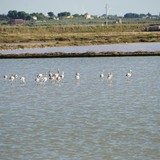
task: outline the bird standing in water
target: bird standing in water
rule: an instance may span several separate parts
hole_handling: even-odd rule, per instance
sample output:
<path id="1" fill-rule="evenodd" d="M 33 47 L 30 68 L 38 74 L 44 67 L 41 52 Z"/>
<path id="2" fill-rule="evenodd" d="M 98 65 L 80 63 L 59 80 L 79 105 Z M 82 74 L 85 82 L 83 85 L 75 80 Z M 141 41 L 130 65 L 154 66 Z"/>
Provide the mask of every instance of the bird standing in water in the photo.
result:
<path id="1" fill-rule="evenodd" d="M 132 70 L 129 70 L 129 71 L 126 75 L 129 79 L 132 75 Z"/>
<path id="2" fill-rule="evenodd" d="M 107 78 L 108 80 L 112 80 L 113 76 L 111 72 L 109 72 Z"/>
<path id="3" fill-rule="evenodd" d="M 75 79 L 79 80 L 80 78 L 80 73 L 76 72 L 75 77 Z"/>

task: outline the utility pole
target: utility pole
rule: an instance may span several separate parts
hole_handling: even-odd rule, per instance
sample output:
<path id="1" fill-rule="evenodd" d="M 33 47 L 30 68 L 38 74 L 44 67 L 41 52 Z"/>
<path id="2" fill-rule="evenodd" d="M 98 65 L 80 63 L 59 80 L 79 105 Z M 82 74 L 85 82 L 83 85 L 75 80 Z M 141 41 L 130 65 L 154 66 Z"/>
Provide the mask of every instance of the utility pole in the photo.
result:
<path id="1" fill-rule="evenodd" d="M 105 6 L 106 12 L 106 20 L 105 24 L 108 25 L 108 8 L 109 10 L 107 2 Z"/>

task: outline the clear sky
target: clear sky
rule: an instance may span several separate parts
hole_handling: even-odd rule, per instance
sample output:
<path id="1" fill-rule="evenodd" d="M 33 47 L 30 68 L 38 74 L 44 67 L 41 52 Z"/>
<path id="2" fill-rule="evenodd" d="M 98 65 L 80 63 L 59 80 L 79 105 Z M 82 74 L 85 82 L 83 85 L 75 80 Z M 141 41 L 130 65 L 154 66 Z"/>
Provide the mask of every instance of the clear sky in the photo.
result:
<path id="1" fill-rule="evenodd" d="M 142 13 L 147 14 L 148 12 L 154 15 L 158 15 L 160 11 L 160 0 L 0 0 L 0 14 L 7 14 L 9 10 L 26 11 L 24 12 L 30 13 L 37 12 L 41 12 L 47 15 L 47 13 L 51 11 L 55 14 L 66 11 L 71 12 L 71 14 L 76 14 L 74 13 L 83 14 L 87 12 L 93 15 L 100 15 L 105 14 L 105 7 L 106 3 L 107 3 L 110 9 L 108 13 L 113 15 L 117 14 L 118 16 L 122 16 L 126 13 L 132 12 L 133 13 L 138 13 L 138 14 Z"/>

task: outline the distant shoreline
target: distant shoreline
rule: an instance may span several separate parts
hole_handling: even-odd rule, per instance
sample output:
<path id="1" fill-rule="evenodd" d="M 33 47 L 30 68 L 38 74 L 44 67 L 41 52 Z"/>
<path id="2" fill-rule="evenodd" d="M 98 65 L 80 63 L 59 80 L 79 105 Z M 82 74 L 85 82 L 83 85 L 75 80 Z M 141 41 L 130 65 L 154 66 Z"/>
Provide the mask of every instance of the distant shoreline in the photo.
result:
<path id="1" fill-rule="evenodd" d="M 79 53 L 64 53 L 60 52 L 48 53 L 31 53 L 15 54 L 0 54 L 0 58 L 2 59 L 11 58 L 67 58 L 72 57 L 70 58 L 79 57 L 120 57 L 124 56 L 122 57 L 129 56 L 160 56 L 160 51 L 152 52 L 147 52 L 141 51 L 143 52 L 97 52 L 99 53 L 95 52 L 91 52 Z"/>

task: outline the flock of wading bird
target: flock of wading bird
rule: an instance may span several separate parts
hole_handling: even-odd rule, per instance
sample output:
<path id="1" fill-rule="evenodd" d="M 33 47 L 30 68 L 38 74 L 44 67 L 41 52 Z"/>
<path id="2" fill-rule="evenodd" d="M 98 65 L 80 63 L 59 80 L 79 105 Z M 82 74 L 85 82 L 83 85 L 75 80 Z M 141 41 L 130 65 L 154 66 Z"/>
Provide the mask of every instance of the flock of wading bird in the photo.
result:
<path id="1" fill-rule="evenodd" d="M 55 81 L 59 82 L 60 81 L 64 79 L 64 72 L 59 73 L 61 72 L 58 69 L 56 73 L 54 73 L 50 72 L 50 71 L 44 75 L 41 73 L 37 74 L 37 76 L 35 78 L 35 82 L 39 84 L 45 84 L 48 80 Z M 4 75 L 4 79 L 7 80 L 9 80 L 11 82 L 19 80 L 21 83 L 25 84 L 26 82 L 26 77 L 22 76 L 18 76 L 17 74 L 13 74 L 9 75 Z M 112 81 L 113 76 L 112 72 L 109 72 L 107 76 L 107 80 L 110 81 Z M 77 72 L 75 74 L 75 80 L 80 80 L 80 74 L 81 73 Z M 132 75 L 132 70 L 129 70 L 129 71 L 126 75 L 127 78 L 130 78 Z M 100 80 L 101 78 L 102 80 L 105 76 L 103 72 L 99 75 Z"/>

